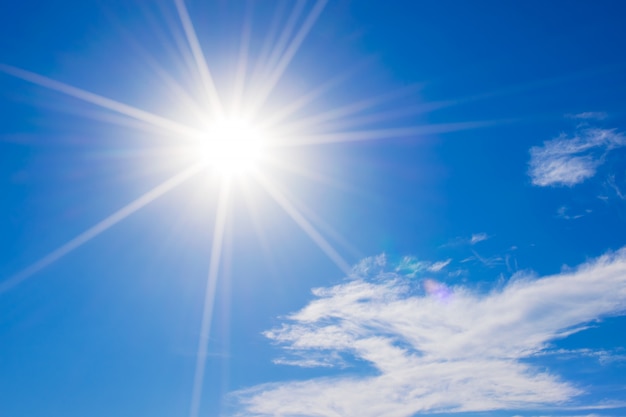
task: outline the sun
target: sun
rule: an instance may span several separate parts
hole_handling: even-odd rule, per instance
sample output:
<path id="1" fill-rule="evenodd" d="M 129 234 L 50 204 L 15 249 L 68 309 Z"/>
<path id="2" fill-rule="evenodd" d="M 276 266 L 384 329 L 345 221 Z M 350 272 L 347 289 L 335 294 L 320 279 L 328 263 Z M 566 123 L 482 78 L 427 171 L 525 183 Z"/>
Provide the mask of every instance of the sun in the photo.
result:
<path id="1" fill-rule="evenodd" d="M 253 186 L 260 186 L 341 270 L 349 274 L 350 266 L 309 217 L 315 214 L 313 210 L 298 207 L 282 189 L 276 174 L 278 169 L 326 182 L 322 175 L 289 161 L 283 152 L 285 146 L 304 146 L 412 135 L 415 129 L 351 130 L 336 130 L 333 124 L 348 116 L 355 116 L 376 101 L 370 100 L 308 115 L 306 107 L 344 78 L 338 77 L 287 103 L 270 100 L 291 61 L 325 6 L 326 1 L 319 0 L 306 12 L 300 25 L 295 22 L 305 9 L 302 2 L 296 2 L 290 18 L 278 39 L 268 35 L 266 41 L 267 57 L 261 52 L 253 71 L 249 71 L 248 46 L 252 44 L 249 26 L 242 33 L 240 56 L 233 75 L 232 95 L 223 96 L 211 73 L 184 0 L 174 0 L 186 42 L 178 44 L 178 31 L 174 37 L 185 67 L 193 72 L 180 74 L 183 80 L 202 80 L 187 93 L 184 82 L 180 83 L 163 71 L 168 86 L 185 100 L 174 103 L 172 112 L 185 114 L 185 118 L 170 118 L 25 70 L 0 63 L 0 71 L 29 82 L 67 95 L 99 107 L 105 111 L 128 118 L 134 126 L 144 128 L 168 139 L 167 144 L 157 156 L 167 158 L 167 166 L 172 162 L 180 171 L 111 214 L 0 284 L 0 293 L 6 291 L 75 250 L 129 216 L 197 175 L 208 173 L 209 183 L 216 186 L 214 227 L 191 398 L 190 417 L 199 416 L 217 286 L 230 217 L 234 212 L 234 196 L 231 178 L 250 179 Z M 342 241 L 341 236 L 326 226 L 326 231 Z M 256 215 L 253 204 L 249 204 L 252 216 Z M 221 180 L 212 182 L 216 175 Z"/>
<path id="2" fill-rule="evenodd" d="M 267 150 L 267 132 L 245 119 L 238 117 L 230 117 L 211 122 L 206 128 L 203 135 L 191 149 L 194 159 L 199 158 L 204 165 L 220 175 L 225 176 L 248 174 L 256 170 L 265 158 Z"/>

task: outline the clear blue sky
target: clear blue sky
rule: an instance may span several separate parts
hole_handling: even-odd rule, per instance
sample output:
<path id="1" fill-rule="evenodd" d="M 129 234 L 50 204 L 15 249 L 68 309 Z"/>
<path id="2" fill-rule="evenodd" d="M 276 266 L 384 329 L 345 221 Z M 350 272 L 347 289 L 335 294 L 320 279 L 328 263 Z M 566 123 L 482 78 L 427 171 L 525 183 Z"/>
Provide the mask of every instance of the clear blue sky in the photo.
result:
<path id="1" fill-rule="evenodd" d="M 22 1 L 0 5 L 0 416 L 152 416 L 410 416 L 436 413 L 448 416 L 618 416 L 626 414 L 626 114 L 626 5 L 620 1 L 394 1 L 300 1 Z"/>

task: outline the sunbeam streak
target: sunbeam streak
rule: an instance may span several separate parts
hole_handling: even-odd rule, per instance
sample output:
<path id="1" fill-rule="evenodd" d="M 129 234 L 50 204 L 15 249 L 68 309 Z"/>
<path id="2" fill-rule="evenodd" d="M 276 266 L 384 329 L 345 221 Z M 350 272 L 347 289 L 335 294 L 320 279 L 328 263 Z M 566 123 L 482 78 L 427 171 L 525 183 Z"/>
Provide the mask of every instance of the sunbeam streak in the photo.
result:
<path id="1" fill-rule="evenodd" d="M 134 107 L 66 84 L 32 72 L 4 64 L 0 64 L 0 71 L 18 78 L 49 89 L 60 92 L 65 94 L 127 116 L 154 126 L 164 128 L 174 133 L 180 134 L 186 138 L 195 138 L 202 135 L 201 131 Z"/>
<path id="2" fill-rule="evenodd" d="M 270 75 L 264 82 L 263 88 L 258 94 L 251 110 L 252 114 L 255 114 L 271 93 L 280 79 L 302 43 L 313 26 L 326 5 L 327 0 L 319 0 L 315 5 L 293 39 Z"/>
<path id="3" fill-rule="evenodd" d="M 240 43 L 238 60 L 233 84 L 232 97 L 230 108 L 231 114 L 238 112 L 240 108 L 244 90 L 248 65 L 250 40 L 251 39 L 252 21 L 252 3 L 248 3 L 243 25 Z"/>
<path id="4" fill-rule="evenodd" d="M 345 117 L 357 114 L 371 108 L 407 94 L 416 87 L 411 88 L 406 88 L 379 96 L 355 102 L 338 108 L 327 111 L 305 118 L 301 119 L 294 123 L 284 126 L 282 129 L 294 131 L 304 131 L 316 126 L 324 126 L 324 123 L 345 118 Z"/>
<path id="5" fill-rule="evenodd" d="M 267 77 L 267 73 L 271 71 L 276 65 L 289 40 L 297 26 L 296 25 L 303 11 L 306 4 L 306 0 L 297 0 L 287 20 L 280 36 L 276 41 L 270 56 L 264 64 L 264 68 L 262 70 L 262 75 Z"/>
<path id="6" fill-rule="evenodd" d="M 223 108 L 205 57 L 195 31 L 194 27 L 183 0 L 175 0 L 176 7 L 188 42 L 196 65 L 207 93 L 210 105 L 216 116 L 221 117 L 223 113 Z"/>
<path id="7" fill-rule="evenodd" d="M 199 409 L 202 395 L 207 353 L 215 298 L 216 286 L 220 269 L 225 229 L 229 206 L 230 180 L 226 177 L 221 181 L 213 238 L 210 259 L 209 270 L 206 289 L 197 354 L 190 410 L 190 417 L 197 417 L 199 413 Z"/>
<path id="8" fill-rule="evenodd" d="M 511 122 L 508 120 L 500 121 L 484 121 L 434 124 L 428 125 L 397 128 L 378 129 L 354 131 L 338 132 L 326 133 L 300 136 L 296 137 L 285 135 L 284 139 L 278 138 L 274 140 L 274 145 L 288 147 L 314 145 L 319 145 L 332 143 L 364 141 L 397 138 L 416 137 L 414 136 L 467 130 L 490 126 L 499 123 Z"/>
<path id="9" fill-rule="evenodd" d="M 363 65 L 362 63 L 336 76 L 309 92 L 300 97 L 294 101 L 271 114 L 262 122 L 261 127 L 268 129 L 275 126 L 312 102 L 356 73 L 359 67 Z"/>
<path id="10" fill-rule="evenodd" d="M 202 165 L 194 165 L 162 183 L 85 231 L 26 268 L 11 277 L 0 284 L 0 294 L 9 290 L 26 280 L 39 271 L 53 263 L 103 232 L 172 189 L 179 185 L 203 169 Z"/>
<path id="11" fill-rule="evenodd" d="M 318 246 L 343 272 L 348 273 L 350 270 L 350 266 L 332 246 L 315 228 L 294 205 L 290 203 L 288 199 L 281 192 L 270 180 L 261 173 L 257 173 L 255 178 L 265 189 L 270 195 L 300 227 Z"/>

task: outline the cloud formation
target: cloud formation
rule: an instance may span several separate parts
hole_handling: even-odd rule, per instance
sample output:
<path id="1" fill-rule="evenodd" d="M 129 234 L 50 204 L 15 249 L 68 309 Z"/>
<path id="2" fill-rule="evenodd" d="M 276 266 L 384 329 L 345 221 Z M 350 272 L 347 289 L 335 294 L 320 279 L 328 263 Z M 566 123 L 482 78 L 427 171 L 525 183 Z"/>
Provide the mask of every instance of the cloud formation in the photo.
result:
<path id="1" fill-rule="evenodd" d="M 585 391 L 556 375 L 521 361 L 547 351 L 552 341 L 583 329 L 585 325 L 604 316 L 622 314 L 626 309 L 626 247 L 562 273 L 541 278 L 518 274 L 506 286 L 488 293 L 478 293 L 463 287 L 449 287 L 432 279 L 420 280 L 386 268 L 384 255 L 364 260 L 346 282 L 330 287 L 313 289 L 315 299 L 299 311 L 289 316 L 281 326 L 266 332 L 266 336 L 284 348 L 290 364 L 306 366 L 323 358 L 321 365 L 345 367 L 351 363 L 370 363 L 371 371 L 367 373 L 351 373 L 349 368 L 340 376 L 266 384 L 236 393 L 246 415 L 263 416 L 375 416 L 408 417 L 417 413 L 478 411 L 504 409 L 530 409 L 536 407 L 562 405 L 571 407 L 573 399 Z"/>
<path id="2" fill-rule="evenodd" d="M 613 129 L 591 128 L 578 129 L 572 136 L 562 134 L 554 139 L 547 141 L 541 146 L 532 147 L 530 151 L 529 174 L 534 185 L 541 186 L 574 186 L 594 176 L 598 167 L 603 163 L 603 155 L 612 149 L 626 145 L 626 135 Z"/>

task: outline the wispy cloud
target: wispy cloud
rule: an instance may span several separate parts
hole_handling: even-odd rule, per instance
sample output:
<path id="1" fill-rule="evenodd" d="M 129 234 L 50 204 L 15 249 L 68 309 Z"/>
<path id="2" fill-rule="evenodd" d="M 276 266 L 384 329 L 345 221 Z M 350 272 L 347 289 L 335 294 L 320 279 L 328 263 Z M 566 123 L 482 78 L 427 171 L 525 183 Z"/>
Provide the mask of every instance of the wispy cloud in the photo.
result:
<path id="1" fill-rule="evenodd" d="M 506 285 L 488 293 L 478 293 L 466 287 L 450 287 L 432 280 L 419 281 L 397 272 L 388 272 L 385 257 L 369 258 L 354 270 L 365 274 L 354 274 L 343 284 L 313 290 L 315 299 L 301 310 L 289 316 L 281 326 L 264 334 L 297 358 L 325 357 L 324 366 L 368 362 L 372 370 L 365 374 L 344 370 L 344 375 L 262 385 L 237 393 L 245 415 L 264 416 L 377 416 L 408 417 L 420 412 L 454 412 L 505 409 L 530 409 L 559 404 L 565 407 L 578 406 L 573 400 L 584 390 L 556 375 L 534 367 L 522 359 L 537 355 L 549 348 L 550 342 L 578 331 L 587 323 L 607 315 L 624 313 L 626 307 L 626 248 L 562 273 L 541 278 L 518 274 Z M 294 359 L 291 363 L 309 366 Z"/>
<path id="2" fill-rule="evenodd" d="M 606 415 L 595 414 L 597 413 L 591 413 L 593 414 L 577 415 L 549 415 L 531 416 L 534 417 L 610 417 Z M 530 417 L 528 416 L 523 416 L 516 415 L 512 417 Z"/>
<path id="3" fill-rule="evenodd" d="M 506 264 L 505 259 L 498 255 L 487 257 L 482 256 L 474 250 L 472 250 L 473 255 L 466 258 L 460 261 L 462 263 L 466 263 L 474 261 L 478 261 L 485 266 L 491 268 L 496 266 Z"/>
<path id="4" fill-rule="evenodd" d="M 561 219 L 568 220 L 573 220 L 581 218 L 587 214 L 591 213 L 593 211 L 590 209 L 586 209 L 584 213 L 572 214 L 570 208 L 566 206 L 562 206 L 557 209 L 557 212 L 556 217 Z"/>
<path id="5" fill-rule="evenodd" d="M 434 273 L 438 273 L 447 267 L 452 261 L 452 259 L 448 259 L 441 261 L 433 262 L 421 260 L 411 256 L 404 256 L 395 269 L 395 272 L 403 274 L 408 277 L 414 277 L 418 274 L 426 271 Z M 358 266 L 353 270 L 357 273 L 363 269 L 362 267 Z M 380 263 L 381 257 L 371 258 L 372 259 L 377 259 Z M 371 267 L 367 267 L 368 272 L 371 272 Z M 386 257 L 381 259 L 386 263 Z M 384 268 L 385 264 L 383 264 L 378 266 Z M 368 264 L 373 261 L 367 261 Z"/>
<path id="6" fill-rule="evenodd" d="M 470 239 L 470 244 L 474 245 L 475 244 L 482 241 L 486 240 L 490 237 L 485 233 L 480 233 L 476 234 L 473 234 Z"/>
<path id="7" fill-rule="evenodd" d="M 552 355 L 567 359 L 579 357 L 588 357 L 597 359 L 600 364 L 607 365 L 617 362 L 622 362 L 626 361 L 626 355 L 623 349 L 612 350 L 602 349 L 597 349 L 581 348 L 579 349 L 560 349 L 546 350 L 538 353 L 534 356 L 541 356 Z"/>
<path id="8" fill-rule="evenodd" d="M 610 175 L 607 180 L 607 184 L 615 193 L 619 198 L 623 200 L 626 199 L 626 195 L 618 185 L 615 178 L 615 175 Z"/>
<path id="9" fill-rule="evenodd" d="M 442 270 L 451 263 L 452 259 L 448 259 L 444 261 L 439 261 L 432 264 L 427 269 L 431 272 L 438 272 Z"/>
<path id="10" fill-rule="evenodd" d="M 469 237 L 457 237 L 451 240 L 441 247 L 450 247 L 466 245 L 474 245 L 478 243 L 486 240 L 492 237 L 486 233 L 482 232 L 473 234 Z"/>
<path id="11" fill-rule="evenodd" d="M 585 120 L 603 120 L 607 118 L 608 117 L 607 113 L 603 112 L 580 112 L 582 113 L 572 114 L 568 114 L 565 116 L 572 119 Z"/>
<path id="12" fill-rule="evenodd" d="M 572 136 L 562 134 L 554 139 L 547 141 L 541 146 L 532 147 L 530 151 L 529 174 L 534 185 L 541 186 L 574 186 L 594 176 L 598 167 L 603 163 L 603 154 L 612 149 L 626 145 L 626 135 L 613 129 L 586 128 L 577 130 Z"/>

